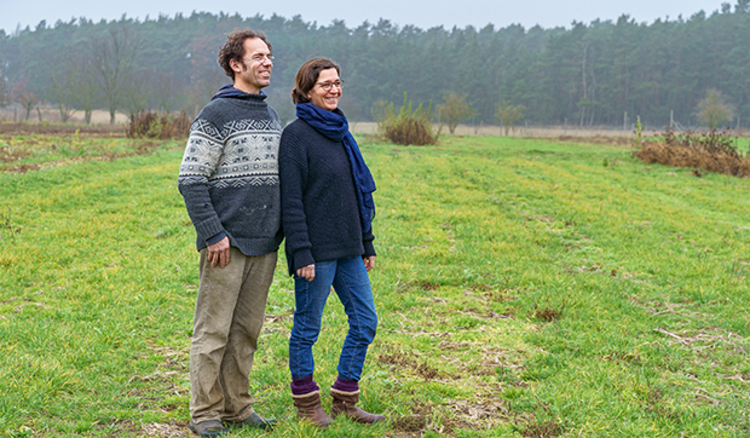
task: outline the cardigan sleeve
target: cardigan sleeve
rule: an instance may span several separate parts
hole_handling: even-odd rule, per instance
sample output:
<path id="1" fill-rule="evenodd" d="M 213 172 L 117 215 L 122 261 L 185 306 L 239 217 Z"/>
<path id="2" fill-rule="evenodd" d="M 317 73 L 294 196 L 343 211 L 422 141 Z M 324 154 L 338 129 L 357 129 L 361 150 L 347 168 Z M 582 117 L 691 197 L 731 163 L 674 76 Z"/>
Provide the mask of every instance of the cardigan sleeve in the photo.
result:
<path id="1" fill-rule="evenodd" d="M 287 251 L 291 259 L 289 261 L 290 274 L 294 274 L 299 268 L 315 263 L 311 250 L 312 246 L 309 235 L 303 200 L 309 170 L 306 149 L 306 142 L 300 140 L 291 129 L 287 128 L 282 134 L 279 152 L 279 173 L 281 184 L 281 207 L 282 225 L 285 235 Z"/>

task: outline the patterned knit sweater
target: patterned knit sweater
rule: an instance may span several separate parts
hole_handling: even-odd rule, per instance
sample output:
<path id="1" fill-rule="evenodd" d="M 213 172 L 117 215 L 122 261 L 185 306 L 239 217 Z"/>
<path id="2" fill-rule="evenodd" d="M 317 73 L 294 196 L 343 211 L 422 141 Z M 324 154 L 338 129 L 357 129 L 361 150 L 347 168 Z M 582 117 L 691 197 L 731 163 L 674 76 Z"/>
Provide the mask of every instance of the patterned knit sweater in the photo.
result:
<path id="1" fill-rule="evenodd" d="M 281 129 L 277 114 L 264 100 L 266 96 L 258 94 L 244 94 L 239 96 L 217 98 L 205 106 L 193 122 L 178 177 L 178 188 L 184 198 L 188 213 L 197 233 L 197 250 L 201 249 L 220 240 L 225 236 L 229 237 L 230 244 L 249 256 L 263 255 L 277 250 L 283 238 L 280 221 L 280 191 L 277 160 Z"/>
<path id="2" fill-rule="evenodd" d="M 285 127 L 282 135 L 279 156 L 282 198 L 282 218 L 286 241 L 285 248 L 290 276 L 300 268 L 316 262 L 334 260 L 347 257 L 376 255 L 373 244 L 374 235 L 370 232 L 363 233 L 350 162 L 342 142 L 336 142 L 325 137 L 300 118 Z"/>

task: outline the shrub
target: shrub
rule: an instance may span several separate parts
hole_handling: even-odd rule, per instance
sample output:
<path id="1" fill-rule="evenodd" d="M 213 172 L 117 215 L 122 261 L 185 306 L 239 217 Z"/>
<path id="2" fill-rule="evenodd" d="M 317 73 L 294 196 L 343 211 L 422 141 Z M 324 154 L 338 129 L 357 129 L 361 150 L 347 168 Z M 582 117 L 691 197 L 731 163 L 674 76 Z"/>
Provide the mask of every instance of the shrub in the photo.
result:
<path id="1" fill-rule="evenodd" d="M 454 134 L 456 126 L 463 120 L 469 119 L 475 116 L 477 112 L 472 108 L 470 103 L 465 103 L 466 95 L 460 96 L 454 92 L 444 94 L 444 104 L 437 105 L 437 110 L 440 116 L 440 118 L 448 124 L 450 134 Z"/>
<path id="2" fill-rule="evenodd" d="M 720 91 L 713 89 L 709 89 L 706 93 L 706 97 L 699 102 L 697 112 L 697 116 L 702 124 L 714 130 L 724 123 L 729 122 L 734 116 L 733 110 L 729 104 L 725 102 L 724 97 Z"/>
<path id="3" fill-rule="evenodd" d="M 508 101 L 504 101 L 498 105 L 496 112 L 496 117 L 498 121 L 500 121 L 504 129 L 505 135 L 507 136 L 515 123 L 524 117 L 525 106 L 521 105 L 511 105 Z"/>
<path id="4" fill-rule="evenodd" d="M 188 136 L 191 122 L 186 113 L 182 111 L 176 116 L 166 112 L 159 113 L 154 111 L 147 110 L 143 110 L 137 113 L 131 114 L 128 122 L 126 126 L 126 136 L 129 138 L 147 138 L 160 139 L 183 138 Z"/>
<path id="5" fill-rule="evenodd" d="M 750 176 L 750 154 L 743 154 L 733 144 L 734 140 L 728 131 L 718 131 L 713 129 L 706 133 L 689 131 L 679 134 L 669 127 L 660 137 L 663 135 L 664 141 L 651 141 L 643 142 L 640 148 L 634 152 L 635 156 L 646 163 L 657 163 L 677 167 L 683 167 L 706 170 L 745 178 Z"/>
<path id="6" fill-rule="evenodd" d="M 412 103 L 408 99 L 407 94 L 404 92 L 404 102 L 398 113 L 395 112 L 393 103 L 378 101 L 373 105 L 372 113 L 380 131 L 387 139 L 396 144 L 407 145 L 425 145 L 436 144 L 441 128 L 433 135 L 432 116 L 432 106 L 431 101 L 426 111 L 421 103 L 416 110 L 412 110 Z"/>

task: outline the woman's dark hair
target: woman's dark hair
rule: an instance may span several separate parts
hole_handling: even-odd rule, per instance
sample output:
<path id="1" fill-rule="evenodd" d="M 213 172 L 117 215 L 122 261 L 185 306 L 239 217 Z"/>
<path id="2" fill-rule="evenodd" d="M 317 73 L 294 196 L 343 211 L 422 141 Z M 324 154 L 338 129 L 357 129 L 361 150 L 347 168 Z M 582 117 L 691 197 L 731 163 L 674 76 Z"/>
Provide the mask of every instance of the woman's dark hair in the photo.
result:
<path id="1" fill-rule="evenodd" d="M 321 71 L 332 68 L 335 68 L 338 74 L 341 74 L 339 65 L 330 59 L 321 57 L 317 57 L 309 60 L 302 65 L 298 71 L 295 78 L 294 87 L 291 93 L 291 96 L 294 104 L 311 102 L 307 95 L 315 85 Z"/>
<path id="2" fill-rule="evenodd" d="M 226 75 L 234 79 L 235 72 L 231 69 L 230 60 L 235 59 L 241 62 L 245 54 L 244 43 L 246 39 L 253 38 L 257 38 L 261 40 L 267 45 L 270 52 L 272 53 L 272 47 L 266 38 L 263 32 L 254 30 L 249 28 L 243 28 L 241 29 L 236 29 L 227 35 L 227 40 L 220 50 L 218 57 L 218 62 L 224 70 Z"/>

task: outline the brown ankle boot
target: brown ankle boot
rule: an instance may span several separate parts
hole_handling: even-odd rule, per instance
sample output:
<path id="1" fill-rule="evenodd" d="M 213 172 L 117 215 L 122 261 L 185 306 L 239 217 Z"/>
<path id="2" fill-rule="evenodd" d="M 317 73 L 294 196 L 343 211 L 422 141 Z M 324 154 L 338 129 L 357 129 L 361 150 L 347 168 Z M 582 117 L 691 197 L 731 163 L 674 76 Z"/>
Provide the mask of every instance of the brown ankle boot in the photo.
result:
<path id="1" fill-rule="evenodd" d="M 351 392 L 344 392 L 331 388 L 331 394 L 333 398 L 333 403 L 331 411 L 331 415 L 334 419 L 340 414 L 344 415 L 359 423 L 369 424 L 382 421 L 386 418 L 383 415 L 371 414 L 355 406 L 359 399 L 359 391 Z"/>
<path id="2" fill-rule="evenodd" d="M 292 395 L 294 404 L 298 411 L 297 414 L 300 419 L 305 419 L 322 428 L 326 428 L 334 421 L 325 412 L 322 407 L 320 399 L 319 391 L 314 391 L 314 392 L 302 395 Z"/>

